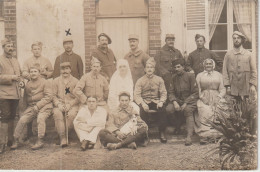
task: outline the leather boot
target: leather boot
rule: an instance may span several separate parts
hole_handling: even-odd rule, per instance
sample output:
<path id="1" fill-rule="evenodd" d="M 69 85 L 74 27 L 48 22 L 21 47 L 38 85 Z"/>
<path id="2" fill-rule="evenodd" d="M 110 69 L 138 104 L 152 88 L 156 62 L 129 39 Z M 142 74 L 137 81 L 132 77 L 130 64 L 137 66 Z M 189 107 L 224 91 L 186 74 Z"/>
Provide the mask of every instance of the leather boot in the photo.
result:
<path id="1" fill-rule="evenodd" d="M 165 131 L 160 131 L 160 139 L 161 143 L 167 143 L 167 139 L 165 135 Z"/>
<path id="2" fill-rule="evenodd" d="M 38 138 L 38 139 L 35 145 L 31 147 L 33 150 L 37 150 L 43 147 L 44 145 L 43 139 L 42 138 Z"/>
<path id="3" fill-rule="evenodd" d="M 19 139 L 18 138 L 14 138 L 14 141 L 11 147 L 9 147 L 13 150 L 17 149 L 19 144 Z"/>
<path id="4" fill-rule="evenodd" d="M 0 154 L 4 152 L 6 143 L 6 139 L 8 130 L 8 123 L 2 122 L 0 124 Z"/>
<path id="5" fill-rule="evenodd" d="M 194 123 L 193 116 L 190 116 L 186 117 L 186 122 L 187 136 L 185 142 L 185 146 L 189 146 L 192 145 L 191 137 L 193 134 Z"/>
<path id="6" fill-rule="evenodd" d="M 62 148 L 66 147 L 67 145 L 67 141 L 65 135 L 61 136 L 60 137 L 61 143 L 60 144 Z"/>
<path id="7" fill-rule="evenodd" d="M 14 120 L 10 120 L 8 123 L 8 139 L 7 146 L 11 147 L 10 146 L 13 144 L 14 136 L 13 138 L 14 130 Z"/>
<path id="8" fill-rule="evenodd" d="M 135 142 L 131 142 L 133 143 L 130 143 L 127 147 L 131 149 L 137 149 L 137 146 Z"/>
<path id="9" fill-rule="evenodd" d="M 84 151 L 85 151 L 88 145 L 88 141 L 84 140 L 83 139 L 81 146 L 81 150 Z"/>

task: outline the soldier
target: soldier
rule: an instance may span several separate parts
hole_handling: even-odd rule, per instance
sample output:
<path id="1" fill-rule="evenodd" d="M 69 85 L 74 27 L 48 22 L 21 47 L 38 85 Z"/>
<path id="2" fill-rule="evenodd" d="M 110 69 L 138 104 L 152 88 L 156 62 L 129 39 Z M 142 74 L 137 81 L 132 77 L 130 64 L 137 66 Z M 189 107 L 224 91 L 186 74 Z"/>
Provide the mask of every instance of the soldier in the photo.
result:
<path id="1" fill-rule="evenodd" d="M 159 52 L 156 56 L 155 58 L 156 62 L 156 71 L 155 73 L 159 76 L 163 78 L 165 85 L 167 91 L 168 91 L 171 79 L 171 77 L 174 72 L 171 65 L 174 60 L 179 58 L 183 58 L 183 57 L 180 51 L 174 47 L 175 37 L 175 35 L 173 34 L 166 34 L 165 40 L 166 44 L 161 48 Z"/>
<path id="2" fill-rule="evenodd" d="M 73 92 L 78 98 L 80 100 L 81 104 L 86 104 L 87 102 L 87 97 L 89 96 L 93 96 L 97 97 L 97 104 L 98 106 L 102 106 L 107 110 L 108 110 L 107 103 L 106 103 L 108 96 L 109 89 L 108 84 L 108 83 L 105 77 L 100 74 L 101 66 L 101 62 L 97 59 L 93 57 L 91 62 L 92 64 L 91 68 L 92 68 L 91 72 L 87 73 L 84 75 L 83 76 L 77 84 Z"/>
<path id="3" fill-rule="evenodd" d="M 159 123 L 159 128 L 160 140 L 162 143 L 166 143 L 167 139 L 165 135 L 165 131 L 167 123 L 166 115 L 165 110 L 165 104 L 167 97 L 167 92 L 165 88 L 164 82 L 162 78 L 158 76 L 154 75 L 155 67 L 156 64 L 153 58 L 149 58 L 146 63 L 146 65 L 145 70 L 146 74 L 138 80 L 135 86 L 134 95 L 134 99 L 136 103 L 140 106 L 140 114 L 142 119 L 147 123 L 149 122 L 148 119 L 149 119 L 148 115 L 149 115 L 150 110 L 152 110 L 156 111 L 156 115 L 154 115 Z"/>
<path id="4" fill-rule="evenodd" d="M 129 41 L 130 48 L 130 52 L 126 54 L 124 58 L 128 61 L 132 75 L 134 86 L 136 82 L 139 78 L 140 78 L 145 74 L 144 71 L 145 66 L 147 59 L 148 61 L 149 56 L 140 49 L 139 48 L 138 46 L 139 42 L 139 36 L 134 34 L 130 34 L 128 39 Z"/>
<path id="5" fill-rule="evenodd" d="M 68 37 L 63 40 L 63 46 L 65 50 L 65 52 L 57 57 L 55 61 L 54 68 L 53 77 L 55 78 L 60 76 L 60 64 L 63 62 L 70 62 L 71 66 L 71 75 L 76 78 L 79 79 L 82 77 L 83 73 L 83 63 L 81 57 L 72 51 L 73 47 L 74 47 L 72 38 L 70 37 Z"/>
<path id="6" fill-rule="evenodd" d="M 141 143 L 139 144 L 145 143 L 145 141 L 147 137 L 148 127 L 144 121 L 142 120 L 138 114 L 138 112 L 134 110 L 134 109 L 130 103 L 130 94 L 127 92 L 120 92 L 119 97 L 120 104 L 114 111 L 113 110 L 109 116 L 109 120 L 108 120 L 106 129 L 102 130 L 101 130 L 99 134 L 101 143 L 105 146 L 110 150 L 119 149 L 123 147 L 127 147 L 129 148 L 136 149 L 137 147 L 136 143 Z M 136 123 L 133 127 L 131 131 L 124 130 L 123 128 L 127 126 L 135 117 L 136 119 Z"/>
<path id="7" fill-rule="evenodd" d="M 70 62 L 64 62 L 60 64 L 61 73 L 61 76 L 57 78 L 54 79 L 53 84 L 53 103 L 54 107 L 53 111 L 53 115 L 55 122 L 56 129 L 59 135 L 61 148 L 67 146 L 66 136 L 73 128 L 73 121 L 77 114 L 79 101 L 72 92 L 76 85 L 78 81 L 78 79 L 77 79 L 71 75 L 71 66 Z M 66 118 L 66 124 L 67 126 L 64 125 L 64 118 Z M 66 133 L 65 128 L 66 126 L 69 131 L 68 132 L 68 133 Z"/>
<path id="8" fill-rule="evenodd" d="M 101 63 L 102 68 L 101 69 L 101 74 L 105 76 L 107 80 L 111 80 L 110 79 L 115 71 L 116 71 L 116 59 L 114 54 L 112 50 L 108 48 L 108 44 L 111 44 L 112 42 L 110 38 L 107 34 L 103 33 L 101 33 L 98 37 L 99 44 L 97 48 L 92 52 L 92 57 L 94 57 L 98 59 Z"/>
<path id="9" fill-rule="evenodd" d="M 52 77 L 53 72 L 53 68 L 51 62 L 46 58 L 41 55 L 42 49 L 42 43 L 40 42 L 34 42 L 31 47 L 32 49 L 33 57 L 30 58 L 26 60 L 23 66 L 22 74 L 24 78 L 30 80 L 29 75 L 30 77 L 29 71 L 30 67 L 34 65 L 36 63 L 40 64 L 41 70 L 41 74 L 43 78 L 48 79 Z"/>
<path id="10" fill-rule="evenodd" d="M 189 73 L 184 71 L 185 64 L 185 60 L 183 59 L 176 59 L 172 64 L 176 71 L 176 75 L 174 75 L 168 92 L 169 103 L 166 108 L 167 113 L 171 113 L 175 116 L 176 126 L 175 126 L 177 131 L 180 130 L 181 125 L 181 121 L 180 120 L 183 115 L 186 119 L 186 124 L 187 136 L 185 141 L 185 145 L 188 146 L 192 144 L 191 139 L 191 137 L 193 133 L 194 123 L 194 119 L 193 114 L 196 109 L 197 109 L 197 105 L 196 104 L 199 97 L 198 96 L 198 89 L 196 83 L 195 77 L 193 73 Z"/>
<path id="11" fill-rule="evenodd" d="M 256 92 L 257 82 L 257 75 L 256 60 L 249 51 L 243 48 L 243 44 L 247 38 L 240 32 L 236 31 L 233 34 L 233 39 L 234 49 L 227 52 L 224 58 L 223 67 L 223 78 L 224 86 L 226 87 L 226 91 L 228 95 L 232 95 L 237 101 L 237 103 L 241 105 L 241 109 L 248 108 L 243 106 L 244 102 L 250 96 L 253 100 L 257 94 Z M 250 127 L 250 132 L 255 133 L 256 129 L 256 115 L 252 115 L 246 114 L 248 116 L 244 116 L 248 121 L 248 123 L 254 123 Z"/>
<path id="12" fill-rule="evenodd" d="M 221 70 L 221 61 L 217 55 L 216 53 L 205 48 L 205 38 L 203 35 L 197 34 L 195 36 L 195 40 L 197 47 L 197 49 L 190 53 L 187 60 L 186 67 L 187 71 L 189 71 L 196 74 L 195 75 L 196 77 L 198 73 L 203 72 L 204 68 L 203 66 L 203 62 L 204 60 L 209 58 L 214 60 L 216 65 L 216 70 L 219 71 Z"/>
<path id="13" fill-rule="evenodd" d="M 17 109 L 20 97 L 20 90 L 19 85 L 20 77 L 21 73 L 20 66 L 16 58 L 14 58 L 12 54 L 13 54 L 14 47 L 13 43 L 9 40 L 8 39 L 4 39 L 1 43 L 2 43 L 2 47 L 4 51 L 3 55 L 1 56 L 0 57 L 0 155 L 5 150 L 6 140 L 7 134 L 8 136 L 8 141 L 7 145 L 9 146 L 12 144 L 14 125 L 14 121 L 16 114 L 16 109 Z"/>
<path id="14" fill-rule="evenodd" d="M 40 76 L 40 65 L 38 64 L 34 64 L 36 65 L 30 67 L 30 76 L 31 80 L 26 84 L 24 94 L 24 102 L 26 105 L 26 109 L 23 113 L 21 118 L 19 120 L 15 129 L 14 136 L 14 140 L 15 140 L 12 146 L 11 145 L 11 149 L 16 149 L 18 148 L 19 140 L 25 126 L 34 119 L 37 118 L 38 135 L 38 139 L 36 143 L 32 148 L 34 150 L 42 148 L 44 144 L 43 139 L 45 135 L 46 127 L 46 119 L 51 115 L 52 109 L 52 85 L 50 81 L 46 80 Z"/>
<path id="15" fill-rule="evenodd" d="M 97 138 L 99 131 L 105 128 L 106 121 L 107 117 L 107 111 L 103 108 L 99 106 L 97 106 L 97 98 L 94 96 L 89 96 L 87 99 L 87 105 L 85 104 L 81 107 L 73 123 L 74 123 L 74 127 L 77 134 L 82 144 L 81 147 L 82 151 L 84 151 L 87 149 L 93 149 L 95 144 L 96 144 Z"/>

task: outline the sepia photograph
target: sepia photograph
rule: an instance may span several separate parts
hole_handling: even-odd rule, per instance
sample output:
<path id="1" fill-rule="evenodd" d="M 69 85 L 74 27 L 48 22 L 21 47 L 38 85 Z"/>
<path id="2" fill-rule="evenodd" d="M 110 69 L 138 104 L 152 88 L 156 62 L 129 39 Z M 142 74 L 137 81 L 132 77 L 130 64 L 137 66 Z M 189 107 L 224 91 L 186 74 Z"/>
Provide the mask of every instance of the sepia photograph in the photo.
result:
<path id="1" fill-rule="evenodd" d="M 258 24 L 259 0 L 0 0 L 0 81 L 0 171 L 13 170 L 258 170 Z"/>

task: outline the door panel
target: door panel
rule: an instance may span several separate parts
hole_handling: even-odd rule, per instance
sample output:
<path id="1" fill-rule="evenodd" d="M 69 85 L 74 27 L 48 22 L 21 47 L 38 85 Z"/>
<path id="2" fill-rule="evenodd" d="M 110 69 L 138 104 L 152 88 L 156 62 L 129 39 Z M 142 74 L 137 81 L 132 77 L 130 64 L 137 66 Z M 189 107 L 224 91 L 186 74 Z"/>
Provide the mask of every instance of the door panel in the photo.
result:
<path id="1" fill-rule="evenodd" d="M 139 48 L 143 50 L 145 52 L 147 52 L 148 48 L 148 23 L 146 18 L 104 18 L 100 19 L 97 19 L 96 23 L 97 25 L 97 34 L 104 33 L 108 34 L 112 41 L 113 42 L 109 46 L 113 51 L 117 59 L 124 58 L 124 56 L 128 53 L 130 49 L 129 47 L 128 38 L 129 34 L 135 34 L 139 35 Z"/>

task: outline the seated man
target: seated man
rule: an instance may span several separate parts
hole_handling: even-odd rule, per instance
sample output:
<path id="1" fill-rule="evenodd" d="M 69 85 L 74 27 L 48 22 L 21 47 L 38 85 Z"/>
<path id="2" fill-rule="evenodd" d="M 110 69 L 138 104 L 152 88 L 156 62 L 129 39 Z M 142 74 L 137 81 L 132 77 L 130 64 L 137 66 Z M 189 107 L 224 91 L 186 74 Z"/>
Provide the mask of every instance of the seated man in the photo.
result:
<path id="1" fill-rule="evenodd" d="M 81 148 L 83 151 L 87 149 L 93 149 L 95 144 L 97 140 L 98 132 L 99 134 L 100 130 L 105 128 L 106 121 L 107 117 L 107 113 L 105 109 L 101 107 L 97 106 L 97 98 L 93 96 L 89 96 L 87 99 L 87 105 L 82 105 L 73 123 L 74 125 L 75 130 L 79 138 L 81 143 L 82 143 Z"/>
<path id="2" fill-rule="evenodd" d="M 144 142 L 147 137 L 148 126 L 146 124 L 140 117 L 130 104 L 130 94 L 127 92 L 121 92 L 119 95 L 119 103 L 120 101 L 119 107 L 112 112 L 111 113 L 108 120 L 107 124 L 106 129 L 100 131 L 99 135 L 101 143 L 105 146 L 110 150 L 118 149 L 124 147 L 129 146 L 127 147 L 135 149 L 137 148 L 136 143 L 140 142 L 140 143 Z M 130 123 L 134 124 L 135 125 L 131 125 Z"/>
<path id="3" fill-rule="evenodd" d="M 145 70 L 146 74 L 144 76 L 137 80 L 137 82 L 135 86 L 134 95 L 134 99 L 136 103 L 140 106 L 140 114 L 142 119 L 147 123 L 149 122 L 149 113 L 151 110 L 155 111 L 154 117 L 156 117 L 159 124 L 160 141 L 165 144 L 167 141 L 165 134 L 165 131 L 167 123 L 167 117 L 165 111 L 165 103 L 167 98 L 167 94 L 163 79 L 161 77 L 154 75 L 155 67 L 156 64 L 153 58 L 149 58 L 146 62 Z"/>
<path id="4" fill-rule="evenodd" d="M 24 111 L 22 116 L 18 122 L 14 132 L 14 137 L 15 141 L 11 147 L 11 149 L 15 149 L 18 147 L 19 139 L 22 134 L 24 128 L 29 122 L 33 121 L 33 119 L 37 118 L 38 134 L 38 139 L 36 143 L 36 144 L 31 148 L 35 150 L 43 147 L 44 144 L 43 139 L 44 135 L 45 137 L 46 125 L 45 120 L 51 115 L 52 109 L 52 84 L 47 80 L 46 80 L 40 76 L 40 65 L 38 64 L 34 64 L 36 65 L 30 67 L 30 76 L 31 80 L 27 83 L 25 87 L 24 98 L 24 103 L 26 103 L 26 110 Z"/>
<path id="5" fill-rule="evenodd" d="M 193 73 L 189 73 L 184 71 L 185 61 L 184 59 L 178 59 L 174 61 L 173 60 L 172 64 L 177 74 L 173 76 L 172 82 L 171 82 L 168 95 L 169 97 L 169 102 L 170 102 L 167 107 L 166 110 L 168 114 L 173 114 L 175 115 L 177 120 L 181 118 L 180 117 L 184 115 L 186 119 L 186 124 L 187 136 L 185 141 L 185 145 L 188 146 L 192 144 L 191 139 L 191 137 L 193 133 L 194 123 L 194 119 L 193 114 L 196 109 L 197 109 L 197 105 L 196 104 L 199 97 L 198 96 L 198 88 L 196 84 L 195 76 Z M 177 130 L 180 130 L 181 125 L 180 121 L 177 121 Z"/>
<path id="6" fill-rule="evenodd" d="M 100 61 L 97 59 L 93 57 L 91 63 L 91 72 L 84 74 L 78 83 L 73 91 L 73 92 L 79 99 L 81 103 L 82 104 L 86 104 L 87 97 L 89 96 L 93 96 L 97 97 L 97 105 L 99 106 L 103 106 L 106 110 L 108 109 L 107 106 L 106 101 L 108 97 L 109 88 L 108 83 L 105 77 L 100 74 L 101 66 Z"/>
<path id="7" fill-rule="evenodd" d="M 66 147 L 68 143 L 67 142 L 66 137 L 69 131 L 68 130 L 66 134 L 66 129 L 71 131 L 73 128 L 73 121 L 77 114 L 79 101 L 74 95 L 72 92 L 76 85 L 78 81 L 78 79 L 77 79 L 71 75 L 71 66 L 70 62 L 64 62 L 60 64 L 60 70 L 61 76 L 58 76 L 60 77 L 54 79 L 53 84 L 53 103 L 54 107 L 53 111 L 53 115 L 55 123 L 56 129 L 59 135 L 61 148 L 62 147 Z M 65 127 L 64 120 L 64 116 L 66 119 L 66 125 Z"/>

